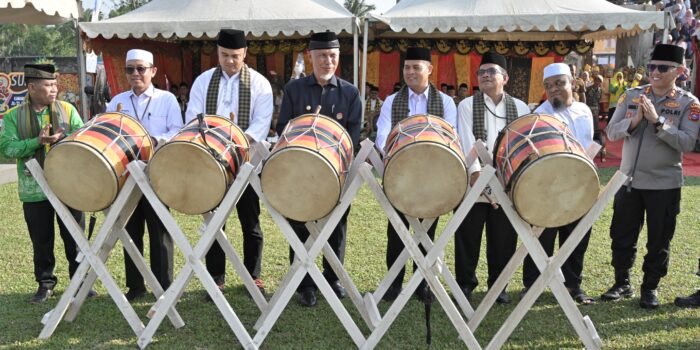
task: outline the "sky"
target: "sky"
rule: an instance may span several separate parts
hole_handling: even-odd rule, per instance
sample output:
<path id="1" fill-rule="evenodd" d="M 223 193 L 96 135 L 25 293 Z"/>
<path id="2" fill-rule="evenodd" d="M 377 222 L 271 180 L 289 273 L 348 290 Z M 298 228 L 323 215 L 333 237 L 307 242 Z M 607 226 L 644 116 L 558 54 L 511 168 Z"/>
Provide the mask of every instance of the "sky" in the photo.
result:
<path id="1" fill-rule="evenodd" d="M 396 4 L 396 0 L 364 0 L 368 4 L 375 4 L 376 10 L 372 12 L 380 14 L 385 12 Z M 90 9 L 94 8 L 97 1 L 102 1 L 101 10 L 104 13 L 108 13 L 112 5 L 112 0 L 82 0 L 83 8 L 86 9 Z M 341 0 L 336 0 L 337 2 L 342 4 L 345 1 Z"/>

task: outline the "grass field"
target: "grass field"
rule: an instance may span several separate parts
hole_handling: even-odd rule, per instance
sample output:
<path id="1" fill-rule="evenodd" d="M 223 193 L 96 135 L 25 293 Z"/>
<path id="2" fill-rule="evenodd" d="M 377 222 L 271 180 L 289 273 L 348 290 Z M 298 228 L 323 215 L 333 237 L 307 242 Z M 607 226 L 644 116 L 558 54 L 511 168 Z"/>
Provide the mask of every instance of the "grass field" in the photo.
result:
<path id="1" fill-rule="evenodd" d="M 40 318 L 58 302 L 58 296 L 41 305 L 28 304 L 28 300 L 35 290 L 31 247 L 15 184 L 0 185 L 1 214 L 0 219 L 0 348 L 34 349 L 38 348 L 65 349 L 135 348 L 136 338 L 101 284 L 97 283 L 98 296 L 86 302 L 74 323 L 61 323 L 52 337 L 45 342 L 36 339 L 41 329 Z M 682 208 L 673 242 L 669 275 L 662 280 L 659 290 L 660 308 L 653 311 L 639 309 L 637 297 L 616 303 L 599 303 L 579 307 L 583 314 L 591 317 L 606 349 L 700 349 L 700 309 L 677 309 L 672 300 L 678 295 L 687 295 L 700 285 L 700 279 L 694 276 L 700 251 L 700 215 L 700 179 L 688 178 L 682 194 Z M 385 273 L 386 218 L 367 188 L 363 187 L 351 210 L 348 233 L 346 268 L 361 292 L 374 290 Z M 204 301 L 205 291 L 194 278 L 177 307 L 187 326 L 175 330 L 166 320 L 156 334 L 152 349 L 214 349 L 239 347 L 237 340 L 214 305 Z M 309 309 L 299 306 L 295 295 L 262 346 L 267 349 L 344 349 L 353 347 L 352 341 L 322 296 L 317 307 Z M 583 348 L 582 344 L 553 296 L 547 290 L 506 343 L 505 349 L 558 349 Z M 598 296 L 614 283 L 608 231 L 612 214 L 611 204 L 595 224 L 586 258 L 583 287 L 591 296 Z M 407 305 L 377 347 L 383 349 L 426 348 L 423 306 L 413 299 Z M 288 269 L 287 243 L 267 213 L 263 212 L 261 217 L 265 239 L 263 274 L 268 293 L 274 292 Z M 259 312 L 229 265 L 225 295 L 240 319 L 251 333 Z M 434 303 L 432 321 L 434 349 L 466 348 L 439 305 Z M 475 334 L 482 346 L 486 345 L 516 305 L 495 305 Z M 67 285 L 67 269 L 61 242 L 58 237 L 56 246 L 58 286 L 56 290 L 59 295 Z M 124 286 L 123 251 L 115 248 L 107 264 L 118 284 Z M 178 222 L 194 242 L 200 218 L 176 215 Z M 233 216 L 228 220 L 229 237 L 238 251 L 242 253 L 240 231 L 237 218 Z M 641 259 L 645 253 L 645 234 L 641 236 L 638 259 L 633 272 L 633 285 L 638 289 L 641 282 Z M 486 268 L 484 252 L 478 270 L 481 283 L 475 294 L 474 307 L 485 295 Z M 133 305 L 145 323 L 149 320 L 144 316 L 154 300 L 152 296 L 135 301 Z M 349 299 L 343 299 L 344 303 L 366 336 L 370 333 Z M 519 271 L 507 288 L 514 301 L 521 287 Z M 449 244 L 445 258 L 451 269 L 453 264 L 453 247 Z M 176 274 L 185 263 L 179 251 L 176 255 Z M 612 174 L 612 170 L 605 169 L 600 173 L 604 183 Z M 379 310 L 386 311 L 390 304 L 382 302 Z M 439 224 L 442 228 L 447 221 L 444 216 Z"/>

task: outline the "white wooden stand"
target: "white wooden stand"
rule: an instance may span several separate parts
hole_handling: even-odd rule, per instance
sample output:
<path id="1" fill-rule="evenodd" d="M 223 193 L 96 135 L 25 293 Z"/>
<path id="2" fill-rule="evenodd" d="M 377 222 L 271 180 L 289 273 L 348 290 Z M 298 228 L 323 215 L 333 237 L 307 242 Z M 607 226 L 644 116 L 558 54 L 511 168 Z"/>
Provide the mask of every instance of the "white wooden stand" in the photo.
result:
<path id="1" fill-rule="evenodd" d="M 51 336 L 62 319 L 73 322 L 87 296 L 97 278 L 101 280 L 110 296 L 136 335 L 140 335 L 145 327 L 104 264 L 118 240 L 121 240 L 126 252 L 131 258 L 148 285 L 157 297 L 163 294 L 162 288 L 124 228 L 142 196 L 138 181 L 131 176 L 127 180 L 115 201 L 105 212 L 105 219 L 92 245 L 85 237 L 83 230 L 73 217 L 68 209 L 58 198 L 48 185 L 41 168 L 36 160 L 30 160 L 26 165 L 43 191 L 75 241 L 80 251 L 78 256 L 79 266 L 55 308 L 47 313 L 42 320 L 44 326 L 39 336 L 40 339 L 46 339 Z M 174 327 L 180 327 L 184 324 L 173 305 L 165 310 Z M 132 162 L 133 168 L 142 169 L 143 163 Z"/>
<path id="2" fill-rule="evenodd" d="M 442 275 L 464 313 L 470 315 L 473 309 L 441 258 L 444 254 L 444 249 L 469 211 L 476 202 L 490 179 L 494 178 L 495 170 L 489 166 L 485 166 L 474 187 L 470 189 L 435 243 L 431 241 L 427 234 L 428 229 L 436 218 L 422 220 L 406 216 L 415 233 L 411 235 L 408 227 L 404 225 L 398 213 L 390 203 L 374 175 L 369 167 L 361 168 L 361 174 L 373 193 L 406 247 L 380 284 L 375 293 L 366 295 L 366 306 L 376 322 L 376 326 L 362 348 L 371 349 L 376 346 L 424 278 L 442 306 L 450 320 L 457 330 L 460 337 L 471 350 L 481 348 L 459 311 L 453 303 L 439 279 L 438 275 Z M 415 261 L 418 267 L 406 286 L 382 318 L 379 314 L 377 304 L 409 257 Z M 383 164 L 378 154 L 376 151 L 369 157 L 380 176 L 383 172 Z M 422 243 L 428 253 L 423 254 L 417 244 Z M 472 155 L 468 160 L 469 164 L 476 158 Z"/>
<path id="3" fill-rule="evenodd" d="M 564 285 L 564 278 L 560 268 L 582 239 L 626 180 L 627 176 L 618 171 L 608 183 L 592 207 L 581 219 L 574 230 L 561 247 L 556 255 L 550 258 L 537 240 L 543 229 L 530 226 L 519 216 L 499 180 L 492 178 L 489 184 L 494 195 L 512 224 L 522 243 L 508 263 L 475 312 L 469 323 L 471 329 L 476 330 L 488 311 L 493 305 L 500 291 L 504 288 L 526 256 L 530 254 L 541 274 L 529 289 L 488 345 L 486 349 L 500 349 L 544 290 L 549 287 L 579 337 L 587 349 L 601 349 L 602 343 L 590 318 L 581 314 L 575 302 Z M 492 163 L 490 155 L 481 142 L 477 142 L 476 147 L 483 162 L 488 164 Z"/>
<path id="4" fill-rule="evenodd" d="M 152 188 L 148 185 L 142 188 L 144 195 L 150 203 L 177 245 L 185 257 L 186 263 L 169 288 L 159 299 L 149 313 L 151 320 L 139 336 L 138 341 L 139 347 L 143 349 L 151 342 L 153 336 L 165 317 L 168 309 L 175 305 L 193 276 L 198 278 L 235 335 L 244 348 L 257 348 L 243 325 L 229 304 L 202 262 L 205 255 L 215 240 L 219 242 L 227 256 L 232 260 L 236 269 L 241 275 L 257 306 L 261 308 L 267 307 L 264 298 L 255 285 L 252 279 L 240 262 L 237 254 L 223 233 L 222 227 L 244 191 L 254 170 L 253 165 L 246 163 L 241 168 L 236 178 L 219 206 L 213 214 L 204 215 L 204 232 L 194 248 L 190 244 L 187 238 L 165 206 L 158 199 Z M 140 181 L 147 181 L 145 173 L 140 168 L 134 168 L 130 163 L 128 167 L 131 172 L 131 176 Z M 246 272 L 242 274 L 241 269 Z"/>

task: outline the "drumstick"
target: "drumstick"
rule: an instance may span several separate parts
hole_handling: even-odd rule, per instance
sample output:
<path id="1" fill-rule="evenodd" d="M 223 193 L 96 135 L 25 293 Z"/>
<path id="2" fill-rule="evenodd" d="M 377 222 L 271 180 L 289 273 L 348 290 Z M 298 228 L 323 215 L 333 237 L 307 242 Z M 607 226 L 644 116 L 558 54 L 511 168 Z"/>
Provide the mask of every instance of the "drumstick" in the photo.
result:
<path id="1" fill-rule="evenodd" d="M 497 209 L 499 208 L 499 204 L 492 198 L 490 194 L 487 194 L 487 192 L 485 189 L 482 193 L 482 194 L 493 208 L 493 209 Z"/>
<path id="2" fill-rule="evenodd" d="M 320 114 L 320 110 L 321 112 L 322 106 L 320 105 L 318 105 L 315 112 L 314 113 L 314 114 L 317 118 Z"/>
<path id="3" fill-rule="evenodd" d="M 121 112 L 123 108 L 123 104 L 122 103 L 118 103 L 117 106 L 117 110 L 115 111 L 120 112 Z"/>
<path id="4" fill-rule="evenodd" d="M 230 120 L 233 121 L 235 120 L 235 114 L 234 112 L 230 112 Z"/>

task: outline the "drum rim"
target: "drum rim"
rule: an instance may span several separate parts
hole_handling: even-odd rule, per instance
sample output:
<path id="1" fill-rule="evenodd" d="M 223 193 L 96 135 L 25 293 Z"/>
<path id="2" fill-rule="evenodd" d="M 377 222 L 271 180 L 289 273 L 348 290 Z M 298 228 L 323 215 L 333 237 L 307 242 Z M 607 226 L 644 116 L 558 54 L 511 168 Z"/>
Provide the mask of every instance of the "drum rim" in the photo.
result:
<path id="1" fill-rule="evenodd" d="M 265 161 L 265 162 L 290 151 L 301 151 L 310 155 L 314 155 L 316 159 L 323 159 L 323 163 L 336 174 L 335 178 L 338 190 L 338 194 L 333 202 L 337 203 L 321 216 L 314 220 L 320 219 L 326 216 L 336 208 L 344 191 L 345 183 L 345 177 L 343 176 L 342 180 L 337 174 L 335 167 L 324 157 L 320 157 L 318 153 L 304 147 L 295 146 L 295 147 L 289 146 L 270 154 Z M 264 188 L 267 181 L 264 180 L 265 176 L 265 166 L 263 166 L 260 175 L 261 189 L 264 194 L 265 192 Z M 268 203 L 270 200 L 271 196 L 268 196 Z M 275 208 L 278 212 L 282 213 L 279 209 Z"/>
<path id="2" fill-rule="evenodd" d="M 350 147 L 350 154 L 354 159 L 354 143 L 350 135 L 344 126 L 337 121 L 330 117 L 322 114 L 306 113 L 307 114 L 302 114 L 294 118 L 290 119 L 285 127 L 282 132 L 283 135 L 289 126 L 295 120 L 299 119 L 303 117 L 313 117 L 313 118 L 317 117 L 328 120 L 335 124 L 347 137 L 349 141 Z M 351 163 L 353 159 L 350 159 Z"/>
<path id="3" fill-rule="evenodd" d="M 57 143 L 47 154 L 45 161 L 48 160 L 54 150 L 68 146 L 77 146 L 89 150 L 91 154 L 96 154 L 103 165 L 107 165 L 110 171 L 109 172 L 112 176 L 113 184 L 115 184 L 115 191 L 112 191 L 111 199 L 106 206 L 92 211 L 86 210 L 84 211 L 94 212 L 101 211 L 109 207 L 113 204 L 121 189 L 119 178 L 114 167 L 103 154 L 103 153 L 91 145 L 82 141 L 72 139 Z M 124 177 L 125 180 L 128 175 L 128 172 Z M 64 202 L 66 202 L 65 200 L 58 197 Z M 47 176 L 47 182 L 50 181 Z"/>

